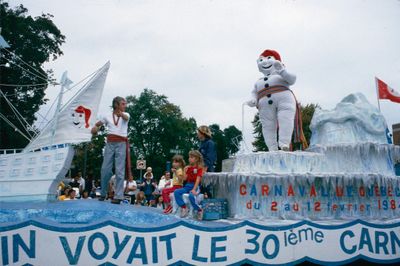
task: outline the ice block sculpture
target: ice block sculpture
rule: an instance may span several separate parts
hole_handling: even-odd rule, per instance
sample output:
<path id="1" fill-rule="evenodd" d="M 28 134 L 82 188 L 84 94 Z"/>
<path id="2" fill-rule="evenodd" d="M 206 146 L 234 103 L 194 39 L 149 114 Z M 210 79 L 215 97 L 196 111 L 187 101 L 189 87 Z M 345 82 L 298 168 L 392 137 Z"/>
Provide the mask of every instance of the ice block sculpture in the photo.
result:
<path id="1" fill-rule="evenodd" d="M 311 144 L 310 146 L 317 145 L 324 145 L 322 146 L 334 145 L 343 143 L 347 144 L 351 143 L 370 142 L 380 144 L 384 144 L 388 143 L 386 131 L 387 125 L 383 116 L 377 108 L 368 102 L 364 95 L 360 93 L 347 95 L 333 110 L 328 110 L 316 109 L 310 125 L 312 131 Z"/>

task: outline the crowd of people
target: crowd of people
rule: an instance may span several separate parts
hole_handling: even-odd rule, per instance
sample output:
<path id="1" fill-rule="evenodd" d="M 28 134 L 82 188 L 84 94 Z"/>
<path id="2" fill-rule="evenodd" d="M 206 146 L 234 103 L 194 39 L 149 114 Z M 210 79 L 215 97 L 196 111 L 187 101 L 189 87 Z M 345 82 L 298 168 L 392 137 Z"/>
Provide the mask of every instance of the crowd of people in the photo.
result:
<path id="1" fill-rule="evenodd" d="M 97 134 L 101 127 L 105 126 L 108 132 L 101 170 L 100 184 L 96 184 L 93 179 L 85 180 L 80 172 L 71 180 L 68 185 L 60 184 L 60 200 L 73 200 L 77 198 L 84 199 L 96 198 L 100 201 L 110 200 L 111 203 L 118 204 L 122 202 L 139 205 L 155 207 L 164 210 L 164 213 L 169 214 L 180 210 L 181 217 L 187 216 L 189 207 L 195 211 L 197 218 L 202 219 L 203 211 L 199 203 L 202 198 L 211 196 L 210 187 L 201 187 L 201 178 L 205 172 L 213 172 L 216 159 L 216 152 L 215 145 L 211 138 L 211 130 L 206 126 L 200 126 L 197 130 L 197 135 L 200 142 L 199 149 L 190 151 L 188 155 L 188 166 L 181 155 L 175 155 L 172 159 L 172 171 L 166 171 L 157 184 L 150 166 L 142 177 L 135 180 L 132 174 L 130 163 L 130 157 L 128 138 L 128 123 L 130 118 L 129 113 L 125 112 L 126 106 L 126 100 L 121 97 L 115 97 L 112 102 L 113 111 L 100 119 L 91 130 L 92 134 Z"/>
<path id="2" fill-rule="evenodd" d="M 201 187 L 200 182 L 202 176 L 206 169 L 204 165 L 202 154 L 196 150 L 189 151 L 189 165 L 186 166 L 183 156 L 179 155 L 175 155 L 172 159 L 172 166 L 171 171 L 165 171 L 157 183 L 155 179 L 151 167 L 147 168 L 143 176 L 135 180 L 132 174 L 124 183 L 124 198 L 123 203 L 135 205 L 154 207 L 162 210 L 166 214 L 176 213 L 179 208 L 181 211 L 180 215 L 184 217 L 188 215 L 188 210 L 187 203 L 196 213 L 197 219 L 201 219 L 203 214 L 201 209 L 200 202 L 203 198 L 208 198 L 209 194 L 206 188 Z M 60 182 L 59 187 L 59 195 L 58 199 L 61 201 L 70 200 L 76 200 L 101 199 L 101 190 L 100 183 L 89 177 L 86 181 L 82 176 L 82 172 L 78 172 L 69 182 Z M 116 178 L 113 174 L 108 184 L 106 200 L 114 200 L 116 185 Z M 184 194 L 187 194 L 187 201 L 184 200 Z"/>

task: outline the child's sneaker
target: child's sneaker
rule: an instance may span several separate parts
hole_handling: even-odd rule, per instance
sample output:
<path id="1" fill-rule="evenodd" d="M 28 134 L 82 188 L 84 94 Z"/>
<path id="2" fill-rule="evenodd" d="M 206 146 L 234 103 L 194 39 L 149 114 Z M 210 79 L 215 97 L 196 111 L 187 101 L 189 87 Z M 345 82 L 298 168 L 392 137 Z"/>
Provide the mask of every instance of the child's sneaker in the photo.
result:
<path id="1" fill-rule="evenodd" d="M 185 205 L 184 207 L 181 207 L 181 213 L 180 217 L 183 218 L 187 216 L 188 214 L 188 209 Z"/>
<path id="2" fill-rule="evenodd" d="M 203 210 L 201 209 L 199 209 L 197 213 L 197 220 L 203 220 Z"/>
<path id="3" fill-rule="evenodd" d="M 173 209 L 172 205 L 169 205 L 164 211 L 165 214 L 169 214 L 172 213 Z"/>

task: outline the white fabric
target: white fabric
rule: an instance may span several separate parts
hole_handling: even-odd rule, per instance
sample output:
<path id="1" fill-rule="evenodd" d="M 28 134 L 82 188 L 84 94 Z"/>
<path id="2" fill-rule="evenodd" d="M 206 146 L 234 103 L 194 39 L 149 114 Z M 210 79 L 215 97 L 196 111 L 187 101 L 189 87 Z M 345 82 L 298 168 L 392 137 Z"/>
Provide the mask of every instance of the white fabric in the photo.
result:
<path id="1" fill-rule="evenodd" d="M 294 121 L 296 110 L 296 101 L 291 91 L 285 91 L 276 93 L 270 95 L 270 97 L 262 97 L 258 103 L 259 114 L 264 140 L 270 151 L 276 151 L 279 147 L 283 148 L 284 147 L 289 148 L 294 126 Z M 288 87 L 296 82 L 296 76 L 286 71 L 282 63 L 276 60 L 272 57 L 267 59 L 261 57 L 263 61 L 257 60 L 260 72 L 264 73 L 265 77 L 258 79 L 252 92 L 252 100 L 246 103 L 250 106 L 255 106 L 257 103 L 257 93 L 268 85 L 267 87 L 280 86 L 284 86 Z M 277 140 L 277 134 L 278 124 L 279 126 L 279 130 L 278 134 L 279 138 L 279 144 Z"/>
<path id="2" fill-rule="evenodd" d="M 100 120 L 107 128 L 108 134 L 119 135 L 117 136 L 127 137 L 128 125 L 129 120 L 130 116 L 129 113 L 124 112 L 124 114 L 128 116 L 128 120 L 125 121 L 121 116 L 119 119 L 117 125 L 114 124 L 114 120 L 115 118 L 115 122 L 117 122 L 118 117 L 111 112 L 107 114 L 102 116 Z M 113 118 L 114 115 L 114 119 Z"/>

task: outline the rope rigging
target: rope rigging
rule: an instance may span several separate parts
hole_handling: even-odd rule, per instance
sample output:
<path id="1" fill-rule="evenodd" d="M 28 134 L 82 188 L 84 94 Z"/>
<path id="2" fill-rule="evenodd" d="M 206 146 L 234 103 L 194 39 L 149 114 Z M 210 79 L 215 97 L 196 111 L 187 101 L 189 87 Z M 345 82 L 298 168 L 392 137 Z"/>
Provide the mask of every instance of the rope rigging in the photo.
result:
<path id="1" fill-rule="evenodd" d="M 11 51 L 5 48 L 2 48 L 12 57 L 12 59 L 5 57 L 7 56 L 0 55 L 2 57 L 10 63 L 16 66 L 21 69 L 25 72 L 35 77 L 45 81 L 45 83 L 31 84 L 0 84 L 1 87 L 7 87 L 15 90 L 13 94 L 7 94 L 0 90 L 0 97 L 3 97 L 22 126 L 23 128 L 29 136 L 29 137 L 16 127 L 7 117 L 0 113 L 0 118 L 4 120 L 8 124 L 16 131 L 20 133 L 24 137 L 30 141 L 30 140 L 38 135 L 38 130 L 31 126 L 7 97 L 17 96 L 21 94 L 20 92 L 15 92 L 16 88 L 27 88 L 31 92 L 38 90 L 42 90 L 46 89 L 48 85 L 59 85 L 61 84 L 48 79 L 45 75 L 32 66 L 27 63 L 20 57 Z M 65 89 L 64 94 L 70 91 L 88 79 L 94 76 L 99 70 L 97 70 L 92 73 L 88 75 L 73 86 Z M 42 117 L 46 124 L 43 128 L 44 128 L 52 121 L 47 118 L 55 103 L 60 96 L 59 94 L 48 110 L 45 116 L 43 116 L 39 113 L 36 114 L 41 117 Z M 81 90 L 78 90 L 64 106 L 68 104 Z M 16 62 L 17 60 L 21 61 L 23 65 L 25 65 L 32 70 L 25 68 Z M 81 89 L 84 88 L 89 81 L 88 80 Z M 30 135 L 32 130 L 34 132 L 34 136 Z"/>
<path id="2" fill-rule="evenodd" d="M 4 93 L 0 90 L 0 94 L 3 95 L 3 96 L 13 112 L 16 117 L 30 137 L 31 139 L 32 137 L 32 136 L 29 129 L 33 129 L 32 128 L 26 120 L 8 99 L 9 98 L 5 97 Z"/>
<path id="3" fill-rule="evenodd" d="M 2 48 L 6 51 L 11 55 L 16 58 L 20 60 L 23 64 L 27 66 L 35 72 L 36 72 L 38 76 L 40 76 L 45 79 L 47 80 L 47 76 L 45 75 L 41 72 L 32 66 L 27 63 L 20 57 L 13 52 L 7 49 L 8 48 Z M 11 62 L 10 61 L 10 60 L 6 58 L 4 58 L 10 62 L 10 63 L 14 63 L 13 61 Z"/>

